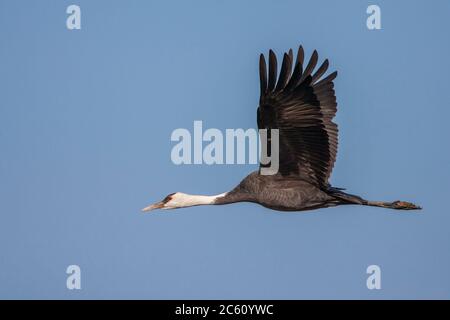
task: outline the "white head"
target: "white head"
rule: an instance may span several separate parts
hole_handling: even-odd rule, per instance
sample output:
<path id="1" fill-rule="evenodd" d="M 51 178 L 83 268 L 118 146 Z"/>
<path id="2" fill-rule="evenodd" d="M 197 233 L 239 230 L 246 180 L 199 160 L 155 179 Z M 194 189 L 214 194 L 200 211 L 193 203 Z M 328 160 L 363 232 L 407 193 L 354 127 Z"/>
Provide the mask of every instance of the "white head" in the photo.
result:
<path id="1" fill-rule="evenodd" d="M 214 204 L 214 201 L 219 197 L 224 196 L 224 194 L 219 195 L 215 196 L 211 196 L 191 195 L 179 192 L 177 192 L 168 195 L 161 201 L 146 207 L 141 210 L 147 212 L 156 209 L 173 209 L 192 206 Z"/>

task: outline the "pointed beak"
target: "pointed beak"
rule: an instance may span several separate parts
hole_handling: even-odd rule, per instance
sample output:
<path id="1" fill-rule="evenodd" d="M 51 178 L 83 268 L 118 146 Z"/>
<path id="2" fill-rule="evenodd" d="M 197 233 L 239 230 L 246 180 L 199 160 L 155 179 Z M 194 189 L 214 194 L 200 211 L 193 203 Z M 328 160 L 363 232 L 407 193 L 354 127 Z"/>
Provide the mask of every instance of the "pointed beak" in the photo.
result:
<path id="1" fill-rule="evenodd" d="M 148 212 L 156 209 L 160 209 L 163 208 L 164 204 L 162 202 L 158 202 L 158 203 L 153 204 L 146 207 L 142 209 L 142 212 Z"/>

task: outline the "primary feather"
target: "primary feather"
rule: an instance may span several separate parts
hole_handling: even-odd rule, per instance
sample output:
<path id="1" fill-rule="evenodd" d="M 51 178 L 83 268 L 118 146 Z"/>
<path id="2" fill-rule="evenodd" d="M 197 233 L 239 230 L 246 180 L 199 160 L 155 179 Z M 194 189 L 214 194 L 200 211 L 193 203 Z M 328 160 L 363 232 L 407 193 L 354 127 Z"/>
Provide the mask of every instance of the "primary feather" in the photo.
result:
<path id="1" fill-rule="evenodd" d="M 292 49 L 289 54 L 284 53 L 281 71 L 275 88 L 277 59 L 272 49 L 269 53 L 269 85 L 266 85 L 266 72 L 264 55 L 260 55 L 260 72 L 261 86 L 260 103 L 257 113 L 258 125 L 259 129 L 279 129 L 280 139 L 279 149 L 280 163 L 280 171 L 282 175 L 297 175 L 319 187 L 326 187 L 336 159 L 338 140 L 338 127 L 332 120 L 336 113 L 336 101 L 333 83 L 336 72 L 320 81 L 321 77 L 326 73 L 329 65 L 328 60 L 324 61 L 317 71 L 312 75 L 318 61 L 317 51 L 313 52 L 307 66 L 303 68 L 304 53 L 303 48 L 299 47 L 294 70 L 291 76 L 292 62 Z"/>

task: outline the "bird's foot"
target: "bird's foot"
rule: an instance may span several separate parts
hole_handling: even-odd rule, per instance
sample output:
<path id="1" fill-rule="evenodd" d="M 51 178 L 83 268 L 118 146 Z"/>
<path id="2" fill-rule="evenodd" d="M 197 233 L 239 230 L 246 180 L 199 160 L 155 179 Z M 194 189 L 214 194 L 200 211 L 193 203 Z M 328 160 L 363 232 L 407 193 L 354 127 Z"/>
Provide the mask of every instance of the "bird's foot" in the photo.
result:
<path id="1" fill-rule="evenodd" d="M 392 207 L 392 208 L 396 209 L 405 210 L 418 210 L 422 209 L 421 207 L 409 202 L 403 201 L 395 201 L 391 203 Z"/>

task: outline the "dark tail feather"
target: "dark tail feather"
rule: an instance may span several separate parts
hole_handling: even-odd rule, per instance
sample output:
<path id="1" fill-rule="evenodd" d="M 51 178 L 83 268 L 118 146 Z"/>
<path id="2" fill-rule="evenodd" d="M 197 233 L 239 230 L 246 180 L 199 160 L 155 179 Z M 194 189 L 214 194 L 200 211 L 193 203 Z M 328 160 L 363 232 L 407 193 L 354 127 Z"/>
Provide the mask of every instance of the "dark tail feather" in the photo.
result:
<path id="1" fill-rule="evenodd" d="M 380 201 L 369 201 L 362 198 L 358 196 L 346 193 L 341 191 L 337 188 L 328 189 L 332 192 L 332 195 L 341 200 L 345 204 L 355 204 L 362 205 L 379 207 L 400 210 L 421 210 L 421 207 L 409 202 L 403 201 L 386 202 Z"/>

